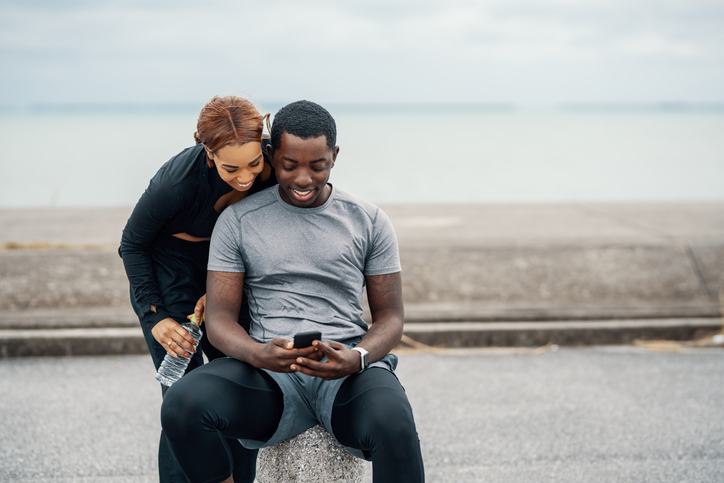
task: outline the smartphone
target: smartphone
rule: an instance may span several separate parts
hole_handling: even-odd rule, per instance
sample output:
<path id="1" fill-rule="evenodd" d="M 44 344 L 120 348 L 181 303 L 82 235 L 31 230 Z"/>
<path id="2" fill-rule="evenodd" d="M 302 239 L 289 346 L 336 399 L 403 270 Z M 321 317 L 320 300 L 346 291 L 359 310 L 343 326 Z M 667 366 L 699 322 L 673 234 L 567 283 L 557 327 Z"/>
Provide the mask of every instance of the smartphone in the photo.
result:
<path id="1" fill-rule="evenodd" d="M 311 346 L 314 340 L 321 340 L 321 331 L 310 331 L 306 332 L 297 333 L 294 337 L 294 348 L 305 348 Z"/>

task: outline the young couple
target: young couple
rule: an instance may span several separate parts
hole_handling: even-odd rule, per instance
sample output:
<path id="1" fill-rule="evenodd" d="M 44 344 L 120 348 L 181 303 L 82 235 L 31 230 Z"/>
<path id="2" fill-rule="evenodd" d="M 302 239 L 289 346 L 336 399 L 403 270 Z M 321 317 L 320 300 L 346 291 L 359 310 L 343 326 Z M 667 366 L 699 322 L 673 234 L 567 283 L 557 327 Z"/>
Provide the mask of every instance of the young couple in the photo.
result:
<path id="1" fill-rule="evenodd" d="M 276 113 L 269 141 L 261 139 L 263 119 L 247 101 L 230 97 L 213 99 L 201 112 L 196 146 L 181 153 L 162 167 L 135 209 L 124 231 L 121 252 L 131 282 L 132 302 L 141 321 L 157 368 L 166 352 L 186 356 L 181 347 L 194 355 L 188 373 L 164 394 L 159 469 L 162 481 L 180 481 L 171 475 L 178 464 L 190 482 L 253 481 L 257 449 L 291 437 L 319 423 L 354 454 L 372 461 L 374 482 L 424 481 L 423 462 L 410 404 L 394 372 L 397 360 L 390 352 L 401 337 L 404 319 L 398 247 L 391 223 L 379 208 L 328 183 L 338 152 L 335 121 L 322 106 L 304 100 L 290 104 Z M 191 338 L 179 324 L 192 311 L 205 310 L 205 336 L 201 346 L 211 361 L 204 366 Z M 321 331 L 321 338 L 306 348 L 293 348 L 293 335 L 307 331 Z M 373 321 L 369 329 L 361 317 L 365 284 Z"/>

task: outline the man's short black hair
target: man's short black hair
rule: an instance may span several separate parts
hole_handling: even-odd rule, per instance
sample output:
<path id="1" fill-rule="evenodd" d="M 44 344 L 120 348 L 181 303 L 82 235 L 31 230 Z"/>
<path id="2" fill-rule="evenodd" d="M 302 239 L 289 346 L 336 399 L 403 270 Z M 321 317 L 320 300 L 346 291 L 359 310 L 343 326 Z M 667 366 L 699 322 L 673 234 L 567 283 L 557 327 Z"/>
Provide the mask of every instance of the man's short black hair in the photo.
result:
<path id="1" fill-rule="evenodd" d="M 336 146 L 336 123 L 330 113 L 321 106 L 310 101 L 302 100 L 294 102 L 283 107 L 275 114 L 271 130 L 271 144 L 274 149 L 280 148 L 282 134 L 285 132 L 304 139 L 322 136 L 326 137 L 328 147 L 332 149 Z"/>

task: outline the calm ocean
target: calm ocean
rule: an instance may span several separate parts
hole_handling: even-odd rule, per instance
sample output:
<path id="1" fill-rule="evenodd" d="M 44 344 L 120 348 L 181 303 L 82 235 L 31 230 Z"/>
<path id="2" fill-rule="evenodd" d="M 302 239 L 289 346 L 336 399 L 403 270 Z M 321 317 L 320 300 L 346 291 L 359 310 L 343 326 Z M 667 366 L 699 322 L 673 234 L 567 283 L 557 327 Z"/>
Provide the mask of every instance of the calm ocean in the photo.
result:
<path id="1" fill-rule="evenodd" d="M 724 109 L 601 109 L 527 108 L 331 107 L 338 125 L 340 153 L 330 181 L 379 204 L 402 204 L 624 201 L 689 201 L 724 200 Z M 25 113 L 0 112 L 0 146 L 3 155 L 0 182 L 0 208 L 43 207 L 133 206 L 156 170 L 172 156 L 192 143 L 198 109 L 127 110 L 125 109 L 48 110 Z"/>

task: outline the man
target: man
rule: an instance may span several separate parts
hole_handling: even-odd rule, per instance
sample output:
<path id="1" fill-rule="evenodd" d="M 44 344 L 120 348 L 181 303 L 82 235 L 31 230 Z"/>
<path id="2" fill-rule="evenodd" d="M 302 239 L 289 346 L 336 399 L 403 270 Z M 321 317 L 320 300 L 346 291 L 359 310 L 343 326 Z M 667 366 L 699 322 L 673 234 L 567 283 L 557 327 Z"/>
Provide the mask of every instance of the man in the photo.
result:
<path id="1" fill-rule="evenodd" d="M 173 452 L 191 482 L 233 481 L 231 463 L 225 437 L 238 438 L 247 449 L 273 445 L 320 423 L 352 453 L 372 461 L 374 482 L 424 482 L 422 457 L 411 408 L 400 383 L 393 373 L 398 358 L 389 353 L 400 339 L 404 323 L 399 256 L 394 230 L 385 214 L 375 206 L 327 183 L 338 153 L 335 119 L 322 107 L 304 100 L 283 107 L 274 118 L 269 154 L 280 184 L 229 207 L 218 220 L 212 237 L 207 284 L 207 330 L 210 341 L 231 358 L 216 360 L 186 375 L 169 390 L 162 406 L 162 424 Z M 252 320 L 249 334 L 236 322 L 245 283 Z M 320 331 L 322 337 L 307 348 L 295 348 L 292 339 L 297 332 Z M 369 329 L 361 317 L 365 284 L 373 322 Z M 187 439 L 201 444 L 191 447 L 184 444 Z"/>

